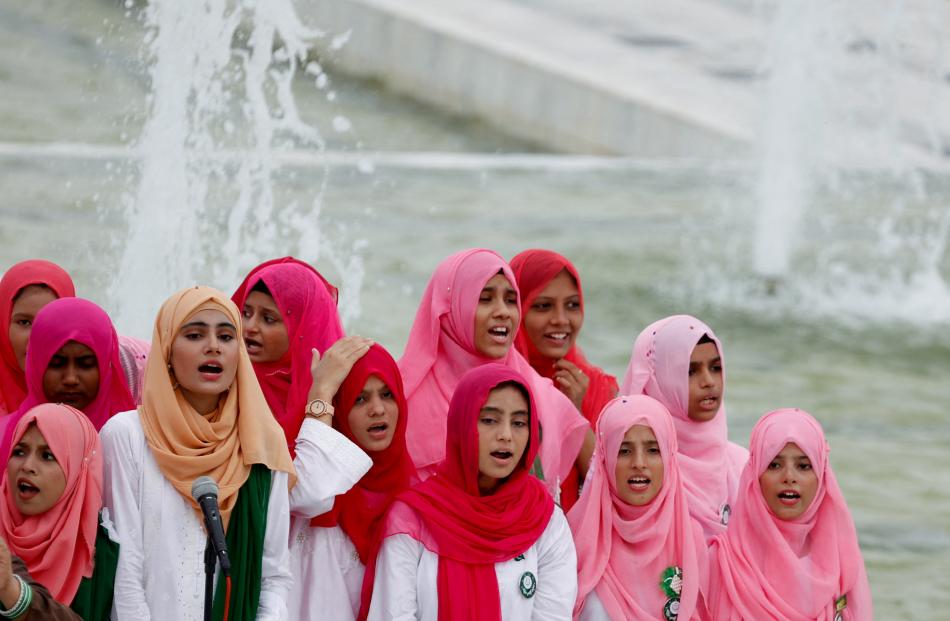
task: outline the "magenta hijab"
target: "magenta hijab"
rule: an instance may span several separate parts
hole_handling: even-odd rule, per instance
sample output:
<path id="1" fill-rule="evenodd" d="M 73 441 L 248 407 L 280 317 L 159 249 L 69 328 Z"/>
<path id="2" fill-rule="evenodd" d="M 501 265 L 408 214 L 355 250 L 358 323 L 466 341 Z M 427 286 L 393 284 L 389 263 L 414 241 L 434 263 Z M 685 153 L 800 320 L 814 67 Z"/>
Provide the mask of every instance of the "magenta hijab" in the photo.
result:
<path id="1" fill-rule="evenodd" d="M 621 388 L 621 394 L 644 394 L 655 398 L 670 411 L 677 434 L 680 472 L 692 515 L 700 522 L 708 542 L 725 529 L 735 496 L 739 474 L 748 456 L 746 449 L 729 442 L 724 400 L 725 386 L 725 370 L 723 370 L 723 393 L 719 410 L 714 418 L 705 422 L 695 422 L 688 417 L 689 395 L 689 362 L 694 348 L 703 335 L 708 335 L 724 360 L 722 345 L 710 327 L 694 317 L 686 315 L 675 315 L 655 322 L 642 331 L 636 340 Z"/>
<path id="2" fill-rule="evenodd" d="M 277 361 L 253 364 L 255 373 L 274 416 L 283 429 L 292 456 L 298 434 L 304 418 L 308 394 L 312 384 L 311 366 L 312 349 L 316 348 L 322 355 L 331 345 L 345 335 L 337 309 L 337 290 L 310 265 L 291 257 L 286 257 L 267 262 L 253 269 L 231 298 L 238 308 L 242 309 L 254 286 L 263 280 L 280 313 L 288 331 L 289 345 L 287 352 Z"/>
<path id="3" fill-rule="evenodd" d="M 567 516 L 574 536 L 578 561 L 578 597 L 574 610 L 574 619 L 579 617 L 589 593 L 595 592 L 612 620 L 651 621 L 664 619 L 664 608 L 672 596 L 663 589 L 664 572 L 670 567 L 679 567 L 682 581 L 679 585 L 679 620 L 702 619 L 700 593 L 705 590 L 708 570 L 706 548 L 701 527 L 689 514 L 686 495 L 680 483 L 676 433 L 669 411 L 653 398 L 642 395 L 616 397 L 606 405 L 599 418 L 595 453 L 580 499 Z M 637 424 L 650 427 L 657 439 L 663 463 L 663 483 L 658 495 L 647 505 L 637 507 L 628 504 L 617 495 L 615 474 L 620 446 L 627 431 Z"/>
<path id="4" fill-rule="evenodd" d="M 135 409 L 135 404 L 125 380 L 125 375 L 119 356 L 118 337 L 109 315 L 95 303 L 82 298 L 68 297 L 55 300 L 42 308 L 35 318 L 28 346 L 25 372 L 28 393 L 17 411 L 9 417 L 0 447 L 0 453 L 7 454 L 10 449 L 13 430 L 19 420 L 28 410 L 47 401 L 43 387 L 43 379 L 50 361 L 64 345 L 72 340 L 86 346 L 95 354 L 99 369 L 99 387 L 95 399 L 82 410 L 97 431 L 116 413 Z"/>
<path id="5" fill-rule="evenodd" d="M 807 412 L 796 409 L 781 409 L 764 415 L 753 429 L 750 440 L 750 458 L 741 475 L 738 498 L 730 528 L 714 542 L 710 550 L 711 574 L 710 609 L 713 618 L 724 621 L 779 619 L 790 621 L 870 621 L 873 617 L 870 590 L 853 520 L 828 459 L 829 449 L 820 424 Z M 810 506 L 799 518 L 787 521 L 777 518 L 770 510 L 762 494 L 759 479 L 772 460 L 789 443 L 794 443 L 807 455 L 818 480 L 818 490 Z M 842 596 L 846 596 L 846 606 L 836 618 L 836 604 Z"/>
<path id="6" fill-rule="evenodd" d="M 478 352 L 475 345 L 475 314 L 481 290 L 493 276 L 501 272 L 517 291 L 516 279 L 509 266 L 500 255 L 488 249 L 469 249 L 450 256 L 437 267 L 421 300 L 404 353 L 399 362 L 411 414 L 407 434 L 407 445 L 421 477 L 425 478 L 445 458 L 446 420 L 452 395 L 465 372 L 475 367 L 493 362 L 504 364 L 524 376 L 534 397 L 542 432 L 540 458 L 547 485 L 553 494 L 568 474 L 582 446 L 589 424 L 565 395 L 555 388 L 551 381 L 540 376 L 513 346 L 502 359 L 490 359 Z"/>

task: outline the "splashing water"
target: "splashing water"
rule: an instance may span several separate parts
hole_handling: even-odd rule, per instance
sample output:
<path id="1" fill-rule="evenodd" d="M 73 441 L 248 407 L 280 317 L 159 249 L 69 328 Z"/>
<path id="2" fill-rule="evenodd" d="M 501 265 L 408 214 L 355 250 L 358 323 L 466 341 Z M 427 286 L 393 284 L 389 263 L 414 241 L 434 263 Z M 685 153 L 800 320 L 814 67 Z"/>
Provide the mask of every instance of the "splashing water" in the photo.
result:
<path id="1" fill-rule="evenodd" d="M 329 169 L 325 165 L 317 174 L 311 204 L 281 203 L 275 195 L 275 152 L 286 148 L 326 151 L 320 131 L 300 118 L 292 90 L 293 80 L 315 39 L 325 35 L 300 23 L 290 0 L 255 2 L 153 0 L 143 12 L 148 31 L 146 53 L 150 67 L 149 117 L 137 145 L 139 183 L 135 193 L 124 196 L 128 233 L 124 239 L 118 276 L 109 286 L 120 329 L 145 336 L 154 311 L 171 292 L 189 283 L 213 283 L 222 288 L 238 283 L 244 270 L 264 259 L 291 253 L 314 262 L 322 253 L 344 278 L 341 305 L 344 318 L 358 315 L 362 265 L 359 256 L 343 257 L 337 248 L 327 246 L 318 224 Z"/>

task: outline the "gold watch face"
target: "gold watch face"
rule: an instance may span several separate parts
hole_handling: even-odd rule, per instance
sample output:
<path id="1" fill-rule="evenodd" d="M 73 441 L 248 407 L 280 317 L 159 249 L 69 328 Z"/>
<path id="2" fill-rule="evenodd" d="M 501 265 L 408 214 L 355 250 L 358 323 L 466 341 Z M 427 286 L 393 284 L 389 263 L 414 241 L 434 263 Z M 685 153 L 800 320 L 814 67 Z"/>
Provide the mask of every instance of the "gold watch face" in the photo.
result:
<path id="1" fill-rule="evenodd" d="M 325 401 L 319 400 L 312 400 L 308 405 L 308 413 L 309 413 L 315 416 L 319 416 L 323 414 L 327 409 L 327 405 Z"/>

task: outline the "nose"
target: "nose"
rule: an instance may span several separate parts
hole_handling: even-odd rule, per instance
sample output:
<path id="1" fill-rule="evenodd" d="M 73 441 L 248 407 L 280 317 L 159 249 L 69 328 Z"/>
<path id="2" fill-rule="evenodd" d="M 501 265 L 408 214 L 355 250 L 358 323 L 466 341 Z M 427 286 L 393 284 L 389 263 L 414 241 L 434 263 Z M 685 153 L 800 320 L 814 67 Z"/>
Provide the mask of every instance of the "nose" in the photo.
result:
<path id="1" fill-rule="evenodd" d="M 220 353 L 221 349 L 221 340 L 217 334 L 212 333 L 208 339 L 207 343 L 206 351 L 211 352 L 216 352 Z"/>
<path id="2" fill-rule="evenodd" d="M 709 387 L 713 386 L 715 381 L 713 375 L 711 371 L 708 367 L 703 367 L 700 371 L 700 385 L 703 387 Z"/>
<path id="3" fill-rule="evenodd" d="M 492 313 L 494 317 L 499 318 L 507 318 L 510 316 L 511 312 L 508 306 L 505 301 L 503 297 L 498 297 L 495 301 L 493 306 Z"/>
<path id="4" fill-rule="evenodd" d="M 28 473 L 35 474 L 37 471 L 37 457 L 34 451 L 29 451 L 26 456 L 21 463 L 21 471 Z"/>
<path id="5" fill-rule="evenodd" d="M 79 379 L 76 367 L 71 361 L 65 368 L 62 380 L 62 384 L 69 386 L 75 386 L 79 384 Z"/>
<path id="6" fill-rule="evenodd" d="M 497 430 L 497 439 L 504 441 L 509 441 L 513 438 L 511 422 L 509 421 L 503 421 L 499 423 Z"/>
<path id="7" fill-rule="evenodd" d="M 564 305 L 556 305 L 554 313 L 551 319 L 551 323 L 557 325 L 566 325 L 568 322 L 567 315 L 563 306 Z"/>
<path id="8" fill-rule="evenodd" d="M 797 477 L 796 470 L 793 464 L 788 464 L 783 467 L 783 482 L 788 483 L 793 483 L 797 482 Z"/>
<path id="9" fill-rule="evenodd" d="M 635 450 L 633 453 L 632 462 L 632 466 L 635 468 L 642 469 L 646 467 L 646 456 L 645 451 L 639 450 Z"/>
<path id="10" fill-rule="evenodd" d="M 378 395 L 373 395 L 369 401 L 369 415 L 373 417 L 377 417 L 384 414 L 383 399 Z"/>
<path id="11" fill-rule="evenodd" d="M 258 328 L 257 313 L 250 313 L 250 316 L 244 316 L 242 321 L 245 334 L 258 333 Z"/>

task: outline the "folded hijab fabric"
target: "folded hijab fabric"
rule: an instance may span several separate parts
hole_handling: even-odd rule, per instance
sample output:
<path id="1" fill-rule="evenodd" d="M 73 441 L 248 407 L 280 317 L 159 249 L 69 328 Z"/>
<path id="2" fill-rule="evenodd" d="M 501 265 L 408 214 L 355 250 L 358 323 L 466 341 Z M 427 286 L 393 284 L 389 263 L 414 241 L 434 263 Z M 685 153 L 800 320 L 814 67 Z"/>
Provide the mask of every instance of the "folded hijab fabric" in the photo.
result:
<path id="1" fill-rule="evenodd" d="M 686 315 L 675 315 L 655 322 L 642 331 L 636 340 L 630 361 L 621 388 L 622 394 L 644 394 L 655 398 L 670 411 L 677 433 L 680 471 L 692 514 L 701 524 L 708 541 L 724 530 L 728 521 L 737 487 L 738 476 L 749 454 L 745 449 L 729 442 L 724 398 L 725 392 L 725 369 L 722 374 L 723 386 L 719 410 L 713 419 L 701 423 L 689 419 L 689 361 L 698 341 L 706 334 L 713 341 L 724 362 L 723 348 L 711 328 L 696 318 Z"/>
<path id="2" fill-rule="evenodd" d="M 312 519 L 311 525 L 323 527 L 340 526 L 354 544 L 361 560 L 365 564 L 386 512 L 395 496 L 409 487 L 416 477 L 415 468 L 407 451 L 405 433 L 409 417 L 400 374 L 396 362 L 381 345 L 374 344 L 364 356 L 357 361 L 337 392 L 333 402 L 335 413 L 332 426 L 351 441 L 358 444 L 349 423 L 349 414 L 369 378 L 375 376 L 382 380 L 392 393 L 397 405 L 398 415 L 391 444 L 385 450 L 367 453 L 373 461 L 373 465 L 354 487 L 344 494 L 336 497 L 334 507 L 330 512 Z"/>
<path id="3" fill-rule="evenodd" d="M 117 334 L 109 317 L 104 310 L 92 302 L 81 298 L 70 297 L 56 300 L 43 307 L 35 318 L 26 361 L 26 376 L 28 393 L 18 410 L 10 416 L 0 450 L 5 455 L 9 449 L 12 431 L 18 419 L 34 406 L 47 402 L 43 386 L 44 376 L 51 360 L 63 346 L 72 341 L 85 345 L 95 354 L 99 369 L 99 389 L 93 401 L 82 410 L 98 431 L 116 413 L 127 411 L 135 408 L 119 358 Z"/>
<path id="4" fill-rule="evenodd" d="M 809 413 L 796 409 L 783 409 L 768 413 L 754 426 L 750 440 L 750 458 L 742 473 L 733 518 L 728 530 L 714 542 L 710 550 L 711 574 L 710 611 L 715 619 L 726 621 L 781 619 L 792 621 L 870 621 L 873 617 L 870 590 L 853 520 L 828 459 L 829 449 L 821 425 Z M 812 503 L 801 516 L 792 520 L 781 520 L 772 513 L 763 496 L 759 479 L 774 458 L 789 443 L 795 443 L 808 458 L 818 481 L 818 488 Z"/>
<path id="5" fill-rule="evenodd" d="M 265 363 L 253 363 L 254 371 L 273 414 L 284 431 L 287 443 L 292 452 L 304 417 L 307 398 L 312 382 L 311 369 L 312 349 L 316 348 L 322 354 L 345 334 L 337 311 L 337 290 L 311 266 L 291 256 L 266 262 L 251 271 L 231 298 L 240 310 L 253 289 L 260 281 L 266 285 L 282 317 L 288 332 L 289 348 L 279 360 Z"/>
<path id="6" fill-rule="evenodd" d="M 618 621 L 664 620 L 664 608 L 678 598 L 678 620 L 706 618 L 700 595 L 706 588 L 708 573 L 706 545 L 700 525 L 690 516 L 687 497 L 682 487 L 678 462 L 676 432 L 668 410 L 659 402 L 648 396 L 634 395 L 615 398 L 605 408 L 598 423 L 595 452 L 581 498 L 568 515 L 578 554 L 578 596 L 573 615 L 578 619 L 588 594 L 595 592 L 611 618 Z M 645 506 L 628 505 L 618 494 L 615 475 L 620 447 L 628 430 L 635 425 L 643 425 L 652 429 L 658 443 L 663 464 L 663 483 L 658 495 Z M 678 569 L 680 583 L 665 582 Z"/>
<path id="7" fill-rule="evenodd" d="M 253 464 L 265 464 L 269 470 L 287 472 L 292 485 L 296 476 L 283 433 L 271 414 L 253 371 L 240 330 L 240 314 L 235 306 L 223 293 L 208 287 L 193 287 L 176 292 L 162 306 L 156 319 L 146 370 L 143 403 L 138 412 L 146 440 L 162 473 L 200 516 L 200 509 L 191 495 L 192 482 L 199 476 L 206 475 L 217 481 L 220 512 L 226 527 L 240 489 L 247 479 Z M 195 313 L 208 309 L 221 311 L 238 330 L 238 355 L 236 376 L 229 390 L 219 402 L 216 410 L 206 415 L 199 414 L 189 403 L 173 381 L 168 368 L 172 344 L 182 325 Z"/>
<path id="8" fill-rule="evenodd" d="M 502 272 L 516 290 L 516 278 L 507 263 L 495 252 L 484 249 L 470 249 L 451 255 L 438 266 L 427 287 L 419 306 L 403 356 L 399 361 L 411 413 L 406 444 L 418 469 L 431 469 L 445 457 L 446 416 L 451 398 L 463 374 L 474 367 L 494 362 L 505 364 L 525 377 L 536 400 L 534 404 L 544 438 L 554 438 L 540 445 L 540 458 L 547 485 L 553 492 L 568 475 L 584 441 L 589 425 L 566 396 L 533 369 L 524 357 L 513 348 L 501 359 L 493 360 L 478 352 L 475 345 L 474 322 L 480 292 L 492 277 Z"/>
<path id="9" fill-rule="evenodd" d="M 88 418 L 80 411 L 62 404 L 42 404 L 31 409 L 20 418 L 13 432 L 14 447 L 31 425 L 35 423 L 65 475 L 66 486 L 58 502 L 41 515 L 23 516 L 13 503 L 13 492 L 5 475 L 0 481 L 0 527 L 11 553 L 24 560 L 33 578 L 47 588 L 56 600 L 67 605 L 71 604 L 82 578 L 92 576 L 98 517 L 102 504 L 103 461 L 98 435 Z"/>
<path id="10" fill-rule="evenodd" d="M 525 552 L 541 537 L 554 511 L 554 502 L 541 482 L 528 474 L 538 450 L 539 429 L 529 382 L 519 373 L 502 364 L 491 363 L 476 367 L 461 378 L 448 410 L 444 460 L 432 477 L 400 495 L 384 526 L 383 538 L 402 533 L 420 541 L 426 549 L 439 556 L 437 579 L 439 619 L 445 621 L 500 621 L 500 599 L 494 564 L 510 560 Z M 519 383 L 529 394 L 530 420 L 530 438 L 522 459 L 512 474 L 491 495 L 481 496 L 478 488 L 479 456 L 478 417 L 492 389 L 505 382 Z M 364 585 L 364 601 L 372 592 Z M 373 567 L 368 567 L 367 576 L 373 576 Z"/>
<path id="11" fill-rule="evenodd" d="M 558 274 L 565 271 L 572 277 L 577 287 L 582 314 L 585 307 L 580 277 L 574 266 L 563 256 L 550 250 L 532 249 L 521 252 L 512 259 L 510 264 L 517 281 L 517 286 L 521 293 L 521 326 L 515 340 L 515 347 L 539 374 L 553 381 L 555 372 L 554 360 L 542 355 L 532 342 L 525 330 L 525 317 L 537 297 Z M 596 427 L 597 418 L 605 404 L 618 395 L 617 379 L 588 361 L 576 343 L 563 358 L 576 365 L 590 381 L 581 406 L 581 412 L 592 427 Z M 577 499 L 579 492 L 578 475 L 575 468 L 563 481 L 560 498 L 561 506 L 568 511 Z"/>
<path id="12" fill-rule="evenodd" d="M 0 414 L 14 412 L 25 397 L 27 390 L 25 376 L 14 353 L 9 337 L 9 331 L 14 300 L 25 287 L 32 285 L 45 285 L 59 298 L 75 296 L 74 284 L 68 274 L 59 266 L 51 262 L 43 260 L 27 260 L 13 266 L 5 272 L 0 282 Z"/>

